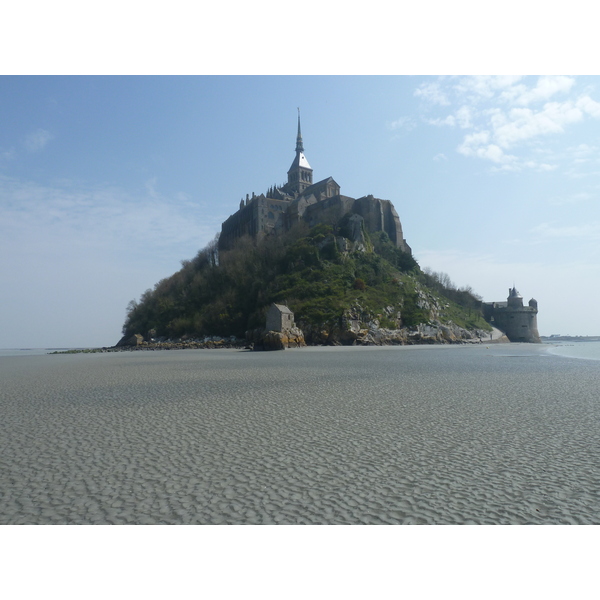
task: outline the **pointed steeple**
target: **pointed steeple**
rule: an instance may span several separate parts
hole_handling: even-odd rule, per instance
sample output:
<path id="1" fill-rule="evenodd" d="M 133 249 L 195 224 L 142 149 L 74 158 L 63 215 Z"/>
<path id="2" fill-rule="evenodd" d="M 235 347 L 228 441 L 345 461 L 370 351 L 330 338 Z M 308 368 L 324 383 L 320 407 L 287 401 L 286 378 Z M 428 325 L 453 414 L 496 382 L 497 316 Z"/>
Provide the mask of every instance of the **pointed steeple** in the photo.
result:
<path id="1" fill-rule="evenodd" d="M 300 118 L 300 111 L 298 107 L 298 130 L 295 150 L 296 154 L 295 158 L 288 172 L 288 182 L 287 186 L 290 191 L 296 193 L 300 193 L 313 183 L 312 178 L 313 171 L 304 154 L 303 139 L 302 141 Z"/>
<path id="2" fill-rule="evenodd" d="M 300 114 L 300 110 L 298 106 L 298 131 L 297 136 L 296 147 L 295 149 L 296 153 L 300 152 L 304 152 L 303 142 L 301 132 Z"/>

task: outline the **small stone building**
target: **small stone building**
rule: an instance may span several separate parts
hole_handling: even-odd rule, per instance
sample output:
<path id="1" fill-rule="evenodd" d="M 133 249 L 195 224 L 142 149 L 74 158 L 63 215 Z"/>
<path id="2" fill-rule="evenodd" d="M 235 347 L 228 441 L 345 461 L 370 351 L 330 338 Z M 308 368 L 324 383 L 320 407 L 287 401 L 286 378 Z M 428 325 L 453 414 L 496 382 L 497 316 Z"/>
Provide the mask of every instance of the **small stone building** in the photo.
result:
<path id="1" fill-rule="evenodd" d="M 272 303 L 267 312 L 266 325 L 266 331 L 286 332 L 289 331 L 295 327 L 294 320 L 294 313 L 286 306 Z"/>

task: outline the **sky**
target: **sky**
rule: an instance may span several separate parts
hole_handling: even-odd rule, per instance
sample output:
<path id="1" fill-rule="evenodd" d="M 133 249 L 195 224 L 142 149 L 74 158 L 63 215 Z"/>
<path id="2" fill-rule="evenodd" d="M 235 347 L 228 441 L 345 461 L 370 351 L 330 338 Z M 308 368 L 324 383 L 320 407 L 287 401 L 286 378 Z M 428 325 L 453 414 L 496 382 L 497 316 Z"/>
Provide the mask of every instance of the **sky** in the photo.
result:
<path id="1" fill-rule="evenodd" d="M 539 303 L 538 325 L 541 335 L 600 335 L 596 304 L 600 289 L 600 78 L 596 76 L 298 76 L 4 76 L 0 77 L 0 205 L 0 347 L 92 347 L 113 345 L 119 340 L 128 302 L 170 275 L 214 238 L 224 220 L 237 210 L 241 198 L 284 182 L 294 156 L 298 106 L 301 114 L 305 152 L 317 181 L 332 175 L 345 195 L 359 197 L 368 194 L 392 201 L 400 217 L 406 239 L 421 267 L 448 274 L 456 286 L 470 286 L 486 301 L 503 301 L 514 284 L 527 302 L 533 296 Z"/>
<path id="2" fill-rule="evenodd" d="M 569 12 L 535 1 L 506 0 L 501 10 L 468 0 L 414 4 L 389 14 L 389 4 L 377 0 L 359 11 L 340 11 L 337 2 L 305 0 L 299 13 L 296 6 L 262 0 L 232 9 L 226 4 L 194 10 L 180 0 L 160 11 L 134 0 L 110 0 L 73 9 L 72 3 L 59 0 L 49 6 L 26 0 L 6 6 L 0 46 L 0 326 L 0 348 L 111 346 L 119 340 L 128 302 L 170 275 L 215 237 L 224 219 L 237 210 L 241 198 L 284 182 L 294 154 L 298 106 L 301 110 L 305 150 L 316 181 L 332 175 L 347 196 L 370 194 L 394 202 L 408 242 L 421 267 L 447 273 L 456 286 L 469 286 L 486 301 L 505 301 L 510 286 L 539 302 L 538 322 L 541 335 L 599 335 L 600 328 L 594 301 L 599 294 L 600 78 L 588 74 L 597 70 L 595 24 L 583 0 L 572 0 Z"/>

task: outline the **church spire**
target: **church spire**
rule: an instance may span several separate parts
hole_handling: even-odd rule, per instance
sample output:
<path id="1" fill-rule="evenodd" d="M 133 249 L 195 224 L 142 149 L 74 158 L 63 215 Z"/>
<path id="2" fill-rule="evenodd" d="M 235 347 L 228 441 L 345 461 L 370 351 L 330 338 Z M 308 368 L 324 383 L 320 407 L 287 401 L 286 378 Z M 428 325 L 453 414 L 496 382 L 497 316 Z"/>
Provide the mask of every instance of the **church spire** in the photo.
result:
<path id="1" fill-rule="evenodd" d="M 312 184 L 313 171 L 304 154 L 304 150 L 301 132 L 300 117 L 300 111 L 298 107 L 298 129 L 296 145 L 296 156 L 288 172 L 287 192 L 300 193 Z"/>
<path id="2" fill-rule="evenodd" d="M 301 133 L 300 116 L 300 110 L 298 106 L 298 129 L 296 145 L 296 150 L 295 148 L 296 153 L 300 152 L 304 152 L 303 142 Z"/>

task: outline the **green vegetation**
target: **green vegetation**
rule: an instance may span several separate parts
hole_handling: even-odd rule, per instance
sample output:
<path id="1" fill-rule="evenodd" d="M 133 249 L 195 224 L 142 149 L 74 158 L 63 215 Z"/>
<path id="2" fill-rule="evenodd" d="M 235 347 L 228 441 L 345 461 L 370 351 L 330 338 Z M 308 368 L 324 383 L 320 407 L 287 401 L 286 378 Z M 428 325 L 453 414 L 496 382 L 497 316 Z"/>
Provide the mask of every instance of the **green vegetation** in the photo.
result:
<path id="1" fill-rule="evenodd" d="M 183 261 L 179 271 L 142 294 L 140 300 L 130 302 L 123 330 L 124 335 L 154 331 L 156 337 L 178 338 L 183 336 L 198 337 L 213 335 L 243 337 L 246 330 L 264 327 L 266 310 L 272 302 L 288 304 L 301 327 L 329 330 L 339 325 L 345 312 L 359 307 L 364 320 L 378 318 L 380 326 L 390 328 L 409 327 L 430 321 L 433 312 L 442 322 L 450 320 L 461 327 L 489 329 L 481 315 L 480 302 L 471 290 L 459 290 L 446 286 L 439 275 L 422 271 L 412 256 L 397 249 L 384 232 L 370 235 L 362 230 L 366 251 L 352 251 L 352 242 L 348 240 L 347 218 L 336 225 L 320 224 L 309 230 L 305 224 L 298 225 L 284 236 L 270 236 L 258 243 L 247 237 L 240 239 L 233 249 L 218 254 L 216 239 L 189 261 Z"/>

